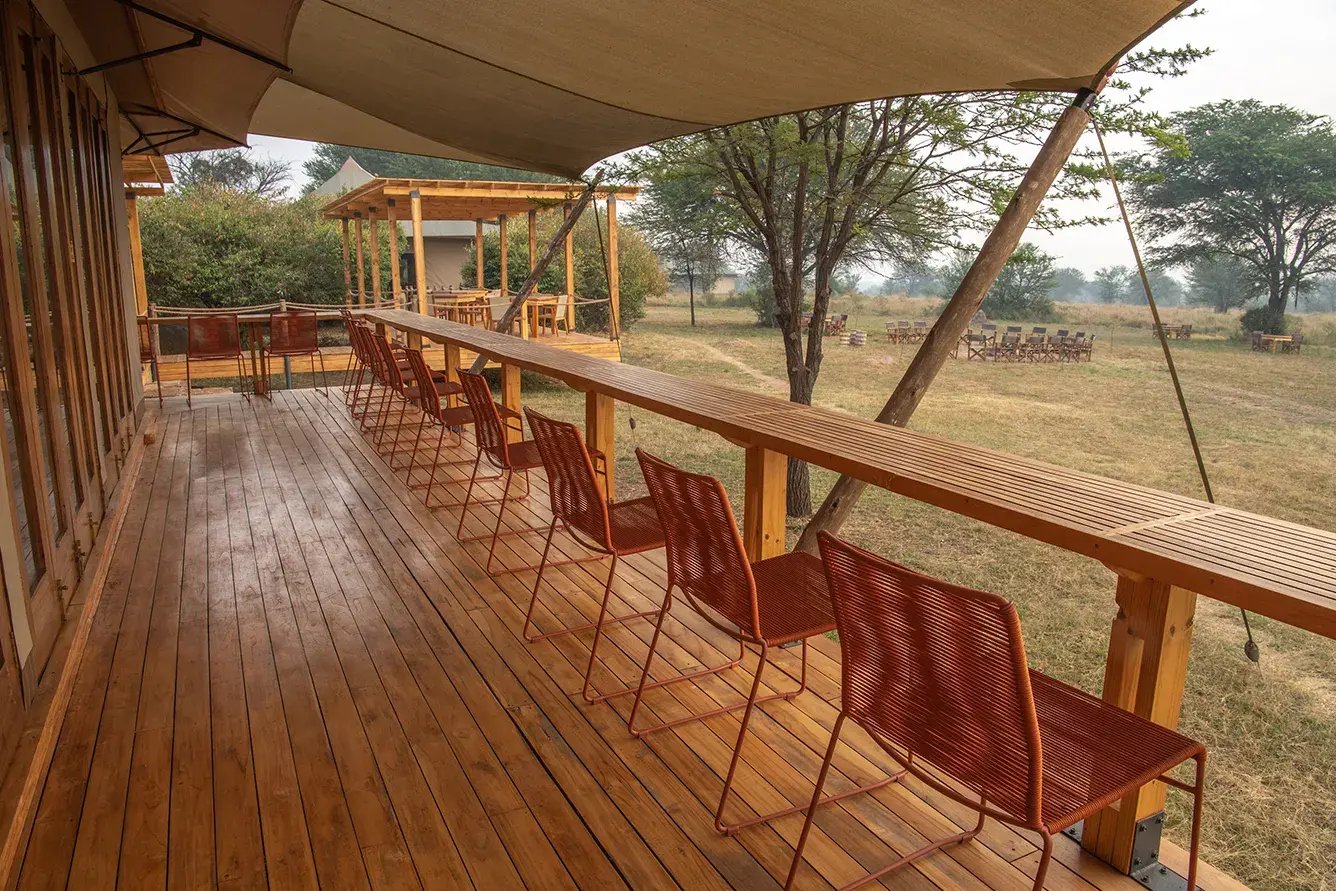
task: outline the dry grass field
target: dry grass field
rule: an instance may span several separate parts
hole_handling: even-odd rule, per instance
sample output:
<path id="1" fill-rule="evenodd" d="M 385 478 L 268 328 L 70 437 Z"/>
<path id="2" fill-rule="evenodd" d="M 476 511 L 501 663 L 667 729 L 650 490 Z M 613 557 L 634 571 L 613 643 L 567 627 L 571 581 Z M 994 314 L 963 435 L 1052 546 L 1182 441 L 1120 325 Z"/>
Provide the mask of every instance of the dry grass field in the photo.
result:
<path id="1" fill-rule="evenodd" d="M 1237 610 L 1203 599 L 1199 609 L 1182 727 L 1208 744 L 1211 759 L 1204 850 L 1207 859 L 1258 889 L 1336 889 L 1336 643 L 1261 618 L 1253 621 L 1263 660 L 1257 667 L 1243 657 L 1244 633 Z M 1094 362 L 1077 366 L 950 362 L 924 401 L 912 425 L 922 431 L 1159 488 L 1200 496 L 1201 490 L 1157 342 L 1150 335 L 1143 308 L 1062 305 L 1063 327 L 1084 327 L 1097 335 Z M 1306 524 L 1336 530 L 1336 316 L 1304 318 L 1310 342 L 1300 356 L 1253 354 L 1232 335 L 1238 319 L 1194 309 L 1167 311 L 1168 321 L 1191 321 L 1202 336 L 1174 347 L 1219 502 Z M 1097 563 L 876 489 L 866 496 L 844 534 L 858 543 L 939 576 L 1003 593 L 1019 605 L 1032 661 L 1041 669 L 1094 692 L 1100 688 L 1113 602 L 1114 575 Z M 688 327 L 685 306 L 659 305 L 623 340 L 626 362 L 783 395 L 786 391 L 777 334 L 754 326 L 748 309 L 700 308 L 698 328 Z M 844 301 L 852 326 L 869 331 L 869 345 L 857 350 L 828 341 L 816 401 L 866 417 L 875 413 L 905 368 L 914 348 L 888 344 L 883 329 L 886 318 L 924 318 L 933 302 L 866 298 Z M 622 408 L 619 420 L 617 473 L 622 493 L 635 493 L 640 478 L 632 450 L 637 445 L 693 468 L 714 473 L 740 496 L 742 467 L 740 450 L 718 438 L 662 418 Z M 581 417 L 580 398 L 559 386 L 526 376 L 526 403 L 561 416 Z M 1185 808 L 1173 798 L 1174 837 L 1185 841 Z M 834 479 L 820 471 L 814 476 L 818 499 Z"/>

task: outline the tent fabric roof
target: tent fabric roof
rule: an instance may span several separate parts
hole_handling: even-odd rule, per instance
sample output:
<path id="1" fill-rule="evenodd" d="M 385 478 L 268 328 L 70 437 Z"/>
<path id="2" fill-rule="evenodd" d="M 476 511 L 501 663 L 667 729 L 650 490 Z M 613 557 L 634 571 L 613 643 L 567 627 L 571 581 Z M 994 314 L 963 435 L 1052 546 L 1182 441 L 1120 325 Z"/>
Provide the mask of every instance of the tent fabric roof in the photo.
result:
<path id="1" fill-rule="evenodd" d="M 1094 86 L 1127 50 L 1188 3 L 1183 0 L 850 0 L 697 0 L 590 3 L 585 0 L 517 0 L 507 3 L 426 0 L 68 0 L 91 49 L 101 62 L 181 41 L 191 35 L 148 11 L 209 32 L 201 45 L 107 70 L 127 117 L 124 142 L 136 150 L 169 139 L 166 152 L 242 144 L 248 133 L 303 138 L 480 161 L 576 176 L 602 157 L 655 140 L 772 114 L 884 96 L 991 89 L 1073 90 Z"/>
<path id="2" fill-rule="evenodd" d="M 421 196 L 423 220 L 493 220 L 500 214 L 514 215 L 525 214 L 529 210 L 551 210 L 580 197 L 580 185 L 546 182 L 517 182 L 407 179 L 377 177 L 338 196 L 324 205 L 322 212 L 326 218 L 350 218 L 358 214 L 383 218 L 389 200 L 396 200 L 396 219 L 408 218 L 410 194 L 415 191 Z M 633 200 L 639 193 L 637 186 L 600 187 L 595 196 L 601 199 L 613 194 L 621 200 Z"/>

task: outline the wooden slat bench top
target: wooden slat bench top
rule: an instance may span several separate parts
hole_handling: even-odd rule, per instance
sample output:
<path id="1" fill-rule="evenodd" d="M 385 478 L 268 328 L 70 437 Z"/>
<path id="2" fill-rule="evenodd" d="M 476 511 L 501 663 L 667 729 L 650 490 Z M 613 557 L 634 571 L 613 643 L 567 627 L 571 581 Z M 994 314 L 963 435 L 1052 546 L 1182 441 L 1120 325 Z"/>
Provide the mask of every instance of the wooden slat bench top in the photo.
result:
<path id="1" fill-rule="evenodd" d="M 1336 533 L 1286 522 L 1184 496 L 882 424 L 824 408 L 796 405 L 780 398 L 558 350 L 510 336 L 397 310 L 367 312 L 371 319 L 439 341 L 449 341 L 509 364 L 720 434 L 730 440 L 787 454 L 892 491 L 1101 561 L 1121 571 L 1153 577 L 1336 639 Z"/>

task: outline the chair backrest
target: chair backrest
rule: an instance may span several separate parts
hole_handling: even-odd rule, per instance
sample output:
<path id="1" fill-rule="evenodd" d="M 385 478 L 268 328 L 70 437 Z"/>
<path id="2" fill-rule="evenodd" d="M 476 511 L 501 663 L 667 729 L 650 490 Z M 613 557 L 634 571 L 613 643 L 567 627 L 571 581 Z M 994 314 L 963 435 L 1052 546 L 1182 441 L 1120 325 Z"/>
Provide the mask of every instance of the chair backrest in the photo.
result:
<path id="1" fill-rule="evenodd" d="M 405 354 L 418 394 L 418 401 L 421 408 L 424 412 L 432 416 L 439 417 L 441 405 L 440 397 L 432 381 L 432 374 L 423 354 L 420 349 L 406 348 Z"/>
<path id="2" fill-rule="evenodd" d="M 906 329 L 910 327 L 910 322 L 907 320 L 900 320 L 896 322 L 897 327 Z"/>
<path id="3" fill-rule="evenodd" d="M 224 314 L 191 316 L 187 321 L 187 355 L 194 359 L 231 358 L 241 355 L 240 334 L 238 316 L 234 312 Z"/>
<path id="4" fill-rule="evenodd" d="M 916 320 L 913 324 L 914 328 L 919 329 L 924 329 L 928 327 L 927 322 L 920 320 Z"/>
<path id="5" fill-rule="evenodd" d="M 317 350 L 317 312 L 309 310 L 288 310 L 270 313 L 269 338 L 269 349 L 276 352 Z"/>
<path id="6" fill-rule="evenodd" d="M 1085 338 L 1085 331 L 1077 331 L 1073 336 L 1077 342 L 1083 342 Z"/>
<path id="7" fill-rule="evenodd" d="M 1001 597 L 930 578 L 822 533 L 819 543 L 832 599 L 842 657 L 842 709 L 862 727 L 942 770 L 984 797 L 989 804 L 1033 826 L 1041 816 L 1041 742 L 1019 619 L 1014 606 Z"/>
<path id="8" fill-rule="evenodd" d="M 677 586 L 692 603 L 706 606 L 740 629 L 743 634 L 759 638 L 760 630 L 754 578 L 735 519 L 722 484 L 711 476 L 688 472 L 637 449 L 636 453 L 652 500 L 658 513 L 665 537 L 666 559 L 669 587 Z"/>
<path id="9" fill-rule="evenodd" d="M 993 323 L 986 323 L 981 325 L 981 330 L 986 333 L 996 333 L 998 329 L 997 325 Z"/>
<path id="10" fill-rule="evenodd" d="M 1180 334 L 1185 335 L 1190 335 L 1193 327 L 1192 324 L 1183 324 L 1180 329 Z"/>
<path id="11" fill-rule="evenodd" d="M 1046 327 L 1037 326 L 1033 326 L 1031 334 L 1036 335 L 1043 335 L 1047 333 Z"/>
<path id="12" fill-rule="evenodd" d="M 400 393 L 405 391 L 405 383 L 391 345 L 384 337 L 378 335 L 372 331 L 368 330 L 365 335 L 368 343 L 374 353 L 374 371 L 384 385 Z"/>
<path id="13" fill-rule="evenodd" d="M 474 419 L 474 431 L 478 448 L 502 467 L 509 466 L 509 453 L 507 431 L 492 396 L 490 385 L 482 374 L 460 369 L 459 376 L 466 400 Z"/>
<path id="14" fill-rule="evenodd" d="M 1057 338 L 1064 338 L 1068 337 L 1069 333 L 1069 329 L 1059 329 L 1056 333 Z"/>
<path id="15" fill-rule="evenodd" d="M 553 516 L 598 546 L 610 550 L 613 545 L 607 506 L 597 482 L 596 473 L 584 439 L 574 424 L 555 420 L 526 407 L 525 412 L 548 479 L 549 498 Z"/>
<path id="16" fill-rule="evenodd" d="M 152 336 L 151 323 L 147 317 L 141 316 L 137 319 L 137 324 L 139 344 L 139 363 L 150 363 L 156 361 L 156 352 Z"/>
<path id="17" fill-rule="evenodd" d="M 1021 326 L 1007 326 L 1006 331 L 1007 334 L 1016 334 L 1018 335 L 1022 333 L 1022 329 Z"/>

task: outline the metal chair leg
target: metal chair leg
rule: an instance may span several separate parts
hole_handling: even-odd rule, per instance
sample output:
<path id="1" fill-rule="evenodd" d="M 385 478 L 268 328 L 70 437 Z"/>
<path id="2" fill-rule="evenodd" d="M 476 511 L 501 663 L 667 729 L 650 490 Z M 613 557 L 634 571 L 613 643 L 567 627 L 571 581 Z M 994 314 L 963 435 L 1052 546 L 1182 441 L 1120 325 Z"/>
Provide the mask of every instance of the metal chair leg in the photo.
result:
<path id="1" fill-rule="evenodd" d="M 185 364 L 186 366 L 187 400 L 188 408 L 193 406 L 192 393 L 192 382 L 190 364 L 190 357 L 187 351 Z"/>

